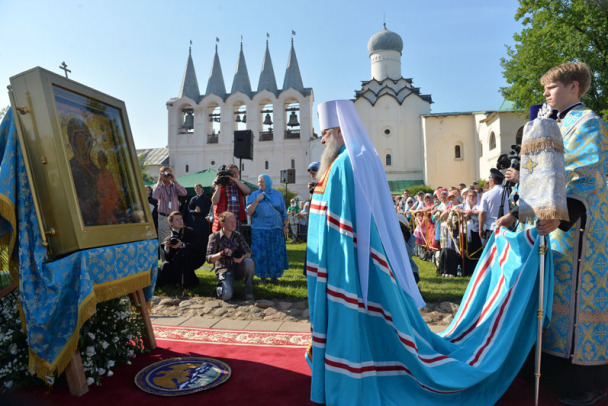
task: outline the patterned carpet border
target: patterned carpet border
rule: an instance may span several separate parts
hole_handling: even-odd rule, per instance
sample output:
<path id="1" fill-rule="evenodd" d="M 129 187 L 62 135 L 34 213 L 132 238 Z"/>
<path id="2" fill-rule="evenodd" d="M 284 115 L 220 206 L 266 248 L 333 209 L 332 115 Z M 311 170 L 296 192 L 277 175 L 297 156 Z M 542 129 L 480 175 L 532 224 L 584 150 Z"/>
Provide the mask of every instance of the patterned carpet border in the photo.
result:
<path id="1" fill-rule="evenodd" d="M 153 325 L 155 337 L 161 340 L 179 341 L 197 343 L 236 345 L 259 346 L 273 347 L 277 346 L 297 348 L 300 347 L 307 347 L 310 342 L 310 334 L 302 332 L 281 332 L 259 331 L 228 330 L 192 327 L 170 326 L 157 325 Z"/>

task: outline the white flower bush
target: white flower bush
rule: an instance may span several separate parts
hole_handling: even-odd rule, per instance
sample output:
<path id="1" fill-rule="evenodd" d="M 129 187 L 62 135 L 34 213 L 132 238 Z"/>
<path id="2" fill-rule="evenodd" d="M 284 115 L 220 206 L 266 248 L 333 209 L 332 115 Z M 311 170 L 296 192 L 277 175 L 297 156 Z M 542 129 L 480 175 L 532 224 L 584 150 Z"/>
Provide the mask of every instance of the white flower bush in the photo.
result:
<path id="1" fill-rule="evenodd" d="M 140 315 L 131 309 L 128 297 L 107 301 L 97 305 L 97 311 L 81 328 L 78 350 L 81 355 L 88 385 L 95 383 L 99 385 L 102 376 L 110 376 L 114 374 L 111 368 L 124 363 L 131 364 L 130 359 L 144 351 L 143 342 L 144 325 Z M 29 357 L 26 334 L 22 331 L 17 302 L 17 295 L 10 294 L 0 301 L 0 393 L 4 393 L 26 385 L 45 383 L 50 387 L 58 380 L 53 376 L 46 376 L 43 381 L 30 375 L 28 371 L 28 363 Z"/>
<path id="2" fill-rule="evenodd" d="M 101 376 L 111 376 L 115 373 L 110 369 L 116 365 L 130 363 L 129 359 L 144 351 L 143 340 L 144 326 L 140 314 L 131 310 L 128 298 L 124 297 L 98 305 L 96 314 L 82 327 L 79 345 L 88 385 L 95 383 L 99 385 Z"/>
<path id="3" fill-rule="evenodd" d="M 28 364 L 29 356 L 26 336 L 22 329 L 21 322 L 17 305 L 17 294 L 10 294 L 0 299 L 0 393 L 4 393 L 15 389 L 19 387 L 32 384 L 40 381 L 29 374 L 28 369 Z"/>

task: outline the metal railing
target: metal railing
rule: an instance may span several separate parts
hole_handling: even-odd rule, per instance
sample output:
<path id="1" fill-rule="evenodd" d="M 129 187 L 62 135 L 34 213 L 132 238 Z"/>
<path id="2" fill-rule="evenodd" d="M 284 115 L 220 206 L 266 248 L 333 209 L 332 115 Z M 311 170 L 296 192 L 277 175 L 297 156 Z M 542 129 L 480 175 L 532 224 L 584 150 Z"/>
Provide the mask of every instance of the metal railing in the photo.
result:
<path id="1" fill-rule="evenodd" d="M 273 131 L 261 131 L 259 135 L 259 140 L 262 141 L 272 141 L 273 139 Z"/>

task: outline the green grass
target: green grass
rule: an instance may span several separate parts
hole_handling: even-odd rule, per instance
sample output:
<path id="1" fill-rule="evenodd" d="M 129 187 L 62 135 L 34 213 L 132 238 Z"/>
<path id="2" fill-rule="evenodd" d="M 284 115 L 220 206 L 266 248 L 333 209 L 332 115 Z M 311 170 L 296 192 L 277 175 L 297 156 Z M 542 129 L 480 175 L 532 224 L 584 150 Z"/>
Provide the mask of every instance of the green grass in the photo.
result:
<path id="1" fill-rule="evenodd" d="M 414 257 L 414 261 L 418 264 L 421 279 L 419 283 L 419 287 L 423 297 L 426 302 L 440 302 L 447 301 L 460 303 L 470 279 L 470 277 L 450 278 L 446 278 L 436 275 L 436 268 L 431 262 L 421 261 L 418 257 Z"/>
<path id="2" fill-rule="evenodd" d="M 306 279 L 303 274 L 304 261 L 306 244 L 287 242 L 287 251 L 290 268 L 285 271 L 278 284 L 262 284 L 259 278 L 254 277 L 253 292 L 256 299 L 279 299 L 287 301 L 301 301 L 307 299 L 307 292 Z M 451 301 L 459 304 L 470 278 L 449 278 L 437 277 L 434 265 L 429 262 L 421 261 L 418 257 L 414 258 L 420 270 L 421 280 L 419 284 L 423 298 L 428 302 L 434 302 Z M 174 286 L 167 286 L 156 289 L 155 294 L 164 296 L 177 297 L 187 297 L 196 296 L 215 297 L 216 279 L 215 273 L 210 271 L 211 266 L 207 264 L 196 271 L 200 283 L 197 287 L 184 290 Z M 235 286 L 235 300 L 244 299 L 243 285 L 242 281 L 236 281 Z"/>
<path id="3" fill-rule="evenodd" d="M 274 284 L 272 283 L 262 284 L 258 277 L 254 277 L 253 288 L 253 294 L 256 299 L 279 299 L 287 301 L 298 301 L 307 300 L 307 288 L 306 279 L 303 274 L 304 261 L 306 245 L 305 243 L 295 243 L 287 242 L 287 251 L 289 264 L 290 268 L 284 272 L 278 283 Z M 216 297 L 216 279 L 215 272 L 211 271 L 211 265 L 205 264 L 202 268 L 198 269 L 196 273 L 199 279 L 199 285 L 190 289 L 183 289 L 173 286 L 167 286 L 155 289 L 155 294 L 173 297 L 205 296 L 210 297 Z M 237 300 L 244 299 L 244 287 L 242 281 L 235 281 L 235 293 L 234 298 Z"/>

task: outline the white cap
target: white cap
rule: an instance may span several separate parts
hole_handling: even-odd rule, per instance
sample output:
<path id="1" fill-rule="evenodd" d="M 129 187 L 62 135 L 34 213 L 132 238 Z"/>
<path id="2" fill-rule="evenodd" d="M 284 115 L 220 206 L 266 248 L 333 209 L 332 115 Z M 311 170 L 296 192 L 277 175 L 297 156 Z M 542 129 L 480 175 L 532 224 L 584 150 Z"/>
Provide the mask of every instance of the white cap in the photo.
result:
<path id="1" fill-rule="evenodd" d="M 330 101 L 324 102 L 318 105 L 318 110 L 320 129 L 321 132 L 327 129 L 331 128 L 340 127 L 338 118 L 337 109 L 337 105 L 339 100 Z"/>

